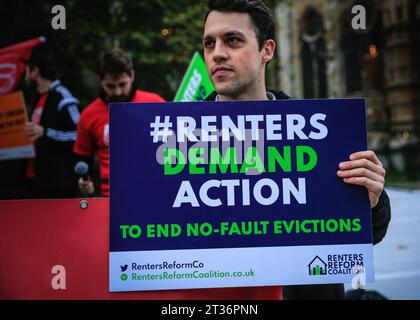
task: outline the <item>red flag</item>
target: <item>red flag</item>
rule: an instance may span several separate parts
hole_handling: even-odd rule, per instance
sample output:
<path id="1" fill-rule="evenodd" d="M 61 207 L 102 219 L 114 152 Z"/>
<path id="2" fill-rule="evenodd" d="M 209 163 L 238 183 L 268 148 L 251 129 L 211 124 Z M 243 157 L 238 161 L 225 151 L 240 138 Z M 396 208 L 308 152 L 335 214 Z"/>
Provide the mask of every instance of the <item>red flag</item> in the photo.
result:
<path id="1" fill-rule="evenodd" d="M 40 37 L 29 40 L 13 45 L 6 47 L 0 49 L 0 94 L 4 95 L 14 90 L 23 72 L 24 72 L 25 66 L 22 60 L 28 60 L 32 52 L 33 47 L 45 41 L 45 37 Z"/>

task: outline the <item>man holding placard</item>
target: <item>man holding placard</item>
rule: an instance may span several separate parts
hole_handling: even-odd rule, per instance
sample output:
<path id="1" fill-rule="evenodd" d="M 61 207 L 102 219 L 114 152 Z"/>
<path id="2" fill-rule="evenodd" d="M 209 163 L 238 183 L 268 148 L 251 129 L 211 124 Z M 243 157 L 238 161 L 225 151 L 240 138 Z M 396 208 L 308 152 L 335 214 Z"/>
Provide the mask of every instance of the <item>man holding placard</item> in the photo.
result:
<path id="1" fill-rule="evenodd" d="M 265 72 L 266 66 L 274 56 L 276 44 L 274 40 L 274 22 L 271 14 L 264 4 L 257 0 L 242 0 L 238 1 L 216 0 L 209 0 L 208 5 L 208 10 L 205 20 L 203 39 L 204 57 L 208 73 L 215 88 L 215 92 L 207 100 L 223 101 L 244 100 L 266 100 L 287 99 L 288 97 L 282 92 L 267 91 L 265 83 Z M 362 186 L 367 189 L 372 210 L 373 242 L 378 243 L 385 235 L 390 219 L 390 205 L 388 197 L 384 190 L 385 171 L 378 157 L 371 151 L 360 151 L 349 155 L 349 160 L 339 163 L 337 169 L 337 177 L 342 178 L 345 183 Z M 344 287 L 341 283 L 340 284 L 316 285 L 292 286 L 284 287 L 284 299 L 331 299 L 342 298 L 344 294 Z"/>
<path id="2" fill-rule="evenodd" d="M 374 281 L 373 252 L 372 244 L 380 241 L 386 232 L 390 217 L 388 198 L 383 190 L 385 172 L 373 152 L 367 151 L 365 103 L 364 99 L 335 99 L 291 100 L 283 93 L 267 91 L 265 84 L 265 67 L 273 57 L 275 48 L 273 20 L 267 8 L 259 1 L 219 1 L 210 1 L 203 34 L 204 54 L 207 71 L 216 91 L 207 102 L 149 103 L 110 103 L 110 179 L 111 183 L 110 212 L 110 291 L 160 290 L 214 288 L 232 288 L 236 299 L 246 291 L 248 296 L 281 299 L 281 285 L 294 285 L 284 290 L 284 298 L 342 298 L 344 293 L 342 283 Z"/>

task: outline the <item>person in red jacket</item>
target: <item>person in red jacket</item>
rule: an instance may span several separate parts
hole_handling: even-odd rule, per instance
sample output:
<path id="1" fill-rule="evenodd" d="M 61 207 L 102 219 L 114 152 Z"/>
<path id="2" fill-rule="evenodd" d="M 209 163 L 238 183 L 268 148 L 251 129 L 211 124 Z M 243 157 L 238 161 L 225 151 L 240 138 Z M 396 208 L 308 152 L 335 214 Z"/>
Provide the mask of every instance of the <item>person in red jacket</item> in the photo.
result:
<path id="1" fill-rule="evenodd" d="M 80 117 L 80 121 L 77 130 L 77 136 L 73 151 L 78 157 L 84 157 L 91 165 L 93 157 L 97 154 L 99 161 L 101 185 L 101 195 L 105 197 L 109 197 L 109 125 L 108 104 L 112 102 L 164 102 L 164 99 L 158 94 L 136 89 L 134 85 L 135 73 L 131 58 L 119 48 L 115 48 L 100 55 L 97 67 L 100 80 L 101 88 L 100 96 L 84 109 Z M 79 189 L 83 194 L 92 195 L 96 192 L 92 179 L 86 180 L 79 178 L 78 183 Z"/>

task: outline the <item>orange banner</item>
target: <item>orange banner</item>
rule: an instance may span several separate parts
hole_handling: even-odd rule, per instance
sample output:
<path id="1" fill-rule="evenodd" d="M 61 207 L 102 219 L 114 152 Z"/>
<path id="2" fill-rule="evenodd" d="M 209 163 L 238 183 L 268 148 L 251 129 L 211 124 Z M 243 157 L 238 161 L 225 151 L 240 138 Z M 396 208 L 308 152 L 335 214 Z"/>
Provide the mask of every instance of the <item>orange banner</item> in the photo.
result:
<path id="1" fill-rule="evenodd" d="M 0 234 L 2 238 L 0 242 L 0 299 L 104 299 L 175 300 L 279 300 L 282 296 L 281 287 L 252 287 L 205 289 L 150 291 L 109 293 L 108 288 L 109 218 L 109 198 L 89 199 L 85 202 L 81 199 L 51 200 L 22 200 L 0 201 Z"/>
<path id="2" fill-rule="evenodd" d="M 28 121 L 24 99 L 22 92 L 18 91 L 4 96 L 0 96 L 0 160 L 26 158 L 35 157 L 34 148 L 32 143 L 25 131 L 26 122 Z"/>

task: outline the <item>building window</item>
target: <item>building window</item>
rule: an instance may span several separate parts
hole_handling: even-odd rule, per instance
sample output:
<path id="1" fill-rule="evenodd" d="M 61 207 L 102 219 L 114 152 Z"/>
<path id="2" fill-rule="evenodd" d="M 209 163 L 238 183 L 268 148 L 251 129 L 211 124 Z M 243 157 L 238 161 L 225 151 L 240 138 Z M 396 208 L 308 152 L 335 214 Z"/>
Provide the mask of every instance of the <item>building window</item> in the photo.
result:
<path id="1" fill-rule="evenodd" d="M 375 90 L 382 91 L 384 80 L 383 68 L 384 36 L 380 11 L 375 11 L 373 7 L 366 3 L 365 6 L 367 15 L 366 22 L 366 30 L 353 30 L 351 26 L 351 15 L 347 13 L 351 12 L 351 7 L 345 12 L 342 20 L 340 46 L 343 55 L 344 61 L 345 81 L 347 94 L 370 90 Z"/>
<path id="2" fill-rule="evenodd" d="M 326 59 L 326 45 L 324 37 L 323 20 L 320 14 L 314 9 L 308 8 L 303 16 L 301 27 L 301 54 L 304 94 L 304 98 L 327 98 Z"/>

